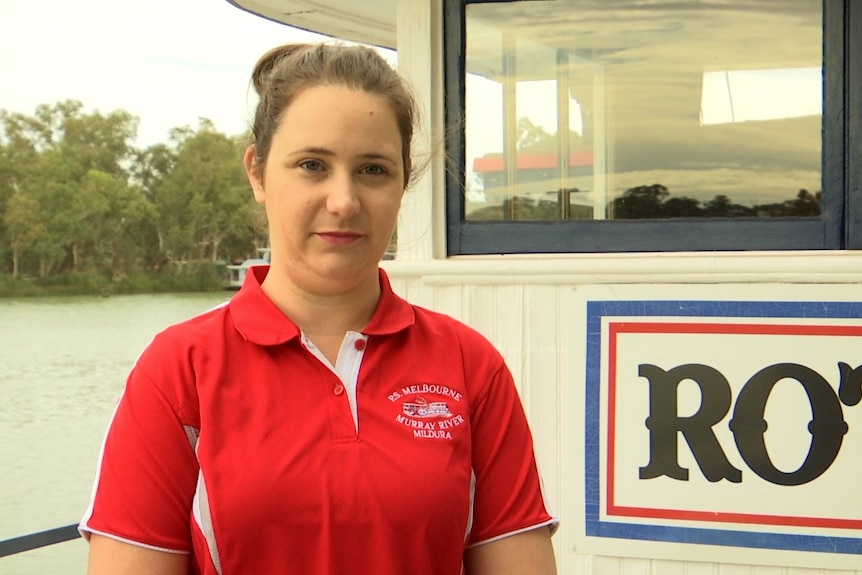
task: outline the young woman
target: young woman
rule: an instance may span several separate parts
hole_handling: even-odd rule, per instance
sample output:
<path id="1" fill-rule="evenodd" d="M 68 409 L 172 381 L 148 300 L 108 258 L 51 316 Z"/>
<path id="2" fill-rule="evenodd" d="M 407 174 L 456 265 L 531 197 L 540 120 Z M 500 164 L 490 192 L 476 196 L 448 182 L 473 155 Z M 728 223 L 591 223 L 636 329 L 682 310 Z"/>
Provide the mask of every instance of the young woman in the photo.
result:
<path id="1" fill-rule="evenodd" d="M 324 45 L 282 45 L 261 57 L 252 76 L 260 99 L 245 163 L 255 198 L 265 207 L 270 229 L 271 266 L 253 268 L 239 293 L 226 305 L 159 333 L 135 365 L 106 437 L 91 504 L 79 528 L 90 541 L 90 575 L 248 574 L 259 573 L 417 575 L 551 574 L 556 570 L 550 535 L 556 523 L 544 504 L 530 434 L 511 376 L 499 353 L 479 334 L 455 320 L 409 304 L 393 293 L 379 264 L 394 229 L 401 200 L 412 174 L 411 143 L 417 116 L 415 103 L 403 79 L 371 48 Z"/>

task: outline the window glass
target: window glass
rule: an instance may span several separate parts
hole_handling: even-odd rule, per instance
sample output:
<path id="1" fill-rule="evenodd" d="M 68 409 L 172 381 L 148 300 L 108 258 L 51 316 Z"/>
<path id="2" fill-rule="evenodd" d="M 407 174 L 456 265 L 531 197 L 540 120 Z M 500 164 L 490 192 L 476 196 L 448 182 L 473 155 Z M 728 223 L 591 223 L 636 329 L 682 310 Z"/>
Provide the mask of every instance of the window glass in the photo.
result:
<path id="1" fill-rule="evenodd" d="M 467 221 L 525 221 L 626 219 L 811 217 L 820 215 L 822 103 L 822 0 L 790 0 L 778 3 L 706 3 L 687 1 L 560 0 L 553 2 L 517 2 L 466 5 L 466 155 L 465 214 Z"/>

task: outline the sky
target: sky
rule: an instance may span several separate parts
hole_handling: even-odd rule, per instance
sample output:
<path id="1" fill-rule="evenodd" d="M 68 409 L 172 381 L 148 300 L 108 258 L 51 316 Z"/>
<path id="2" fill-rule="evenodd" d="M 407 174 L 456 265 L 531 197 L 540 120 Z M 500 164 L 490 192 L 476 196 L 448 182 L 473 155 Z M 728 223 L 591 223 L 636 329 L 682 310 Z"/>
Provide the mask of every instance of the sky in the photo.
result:
<path id="1" fill-rule="evenodd" d="M 0 0 L 0 109 L 32 115 L 39 104 L 52 104 L 69 99 L 82 101 L 86 111 L 108 113 L 121 108 L 140 118 L 137 145 L 143 147 L 168 140 L 168 133 L 173 127 L 197 126 L 200 117 L 212 120 L 218 130 L 231 136 L 246 131 L 254 105 L 254 93 L 248 81 L 256 59 L 270 48 L 286 42 L 321 39 L 324 37 L 280 24 L 246 13 L 225 0 L 147 0 L 133 3 L 120 0 Z"/>

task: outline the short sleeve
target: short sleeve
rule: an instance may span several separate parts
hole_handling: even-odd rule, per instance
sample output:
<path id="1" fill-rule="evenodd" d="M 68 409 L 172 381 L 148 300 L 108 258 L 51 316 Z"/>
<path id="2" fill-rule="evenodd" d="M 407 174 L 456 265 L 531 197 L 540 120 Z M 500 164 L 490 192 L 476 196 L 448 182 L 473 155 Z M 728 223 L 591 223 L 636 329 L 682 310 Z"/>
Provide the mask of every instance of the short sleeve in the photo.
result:
<path id="1" fill-rule="evenodd" d="M 78 528 L 84 536 L 94 533 L 165 551 L 190 552 L 192 546 L 190 525 L 191 507 L 197 480 L 198 470 L 193 444 L 197 431 L 183 424 L 174 405 L 144 372 L 139 362 L 130 375 L 107 432 L 99 459 L 90 505 Z"/>
<path id="2" fill-rule="evenodd" d="M 472 460 L 475 477 L 475 491 L 472 528 L 467 545 L 475 545 L 545 525 L 555 526 L 558 522 L 549 512 L 545 501 L 533 447 L 532 436 L 509 369 L 503 364 L 491 377 L 484 394 L 478 399 L 471 413 L 473 451 Z"/>

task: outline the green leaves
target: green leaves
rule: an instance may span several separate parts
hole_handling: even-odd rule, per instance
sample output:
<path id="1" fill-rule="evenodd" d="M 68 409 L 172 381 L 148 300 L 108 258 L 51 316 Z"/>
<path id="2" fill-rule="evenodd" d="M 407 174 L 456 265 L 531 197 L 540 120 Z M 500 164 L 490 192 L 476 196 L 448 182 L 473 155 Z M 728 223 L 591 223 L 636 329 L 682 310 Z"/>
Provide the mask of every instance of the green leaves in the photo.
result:
<path id="1" fill-rule="evenodd" d="M 46 280 L 63 274 L 99 272 L 109 279 L 133 272 L 161 269 L 169 262 L 177 272 L 191 262 L 242 259 L 254 253 L 257 246 L 265 244 L 265 234 L 255 224 L 253 198 L 242 166 L 243 145 L 238 137 L 229 137 L 216 131 L 211 122 L 202 119 L 197 129 L 183 127 L 173 130 L 169 141 L 138 150 L 133 146 L 139 120 L 125 111 L 87 112 L 79 101 L 68 101 L 38 107 L 33 116 L 0 111 L 0 273 Z"/>

